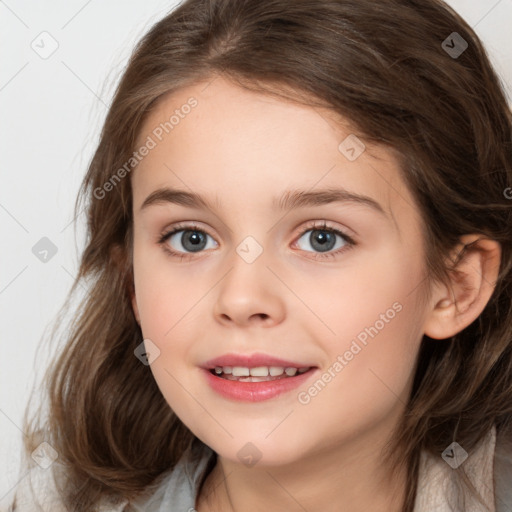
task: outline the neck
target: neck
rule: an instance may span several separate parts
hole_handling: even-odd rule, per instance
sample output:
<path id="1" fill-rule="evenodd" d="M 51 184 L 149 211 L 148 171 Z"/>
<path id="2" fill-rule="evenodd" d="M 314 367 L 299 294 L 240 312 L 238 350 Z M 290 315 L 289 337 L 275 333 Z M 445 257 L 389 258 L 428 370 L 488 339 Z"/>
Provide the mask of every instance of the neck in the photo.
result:
<path id="1" fill-rule="evenodd" d="M 407 469 L 403 468 L 392 478 L 381 452 L 384 443 L 378 443 L 374 432 L 369 432 L 364 436 L 359 435 L 357 439 L 348 441 L 336 451 L 331 446 L 317 451 L 289 464 L 277 466 L 266 466 L 257 464 L 251 468 L 219 456 L 215 467 L 207 478 L 196 507 L 199 512 L 221 511 L 226 512 L 254 512 L 264 510 L 269 512 L 285 510 L 301 512 L 313 510 L 363 512 L 401 512 L 405 496 Z"/>

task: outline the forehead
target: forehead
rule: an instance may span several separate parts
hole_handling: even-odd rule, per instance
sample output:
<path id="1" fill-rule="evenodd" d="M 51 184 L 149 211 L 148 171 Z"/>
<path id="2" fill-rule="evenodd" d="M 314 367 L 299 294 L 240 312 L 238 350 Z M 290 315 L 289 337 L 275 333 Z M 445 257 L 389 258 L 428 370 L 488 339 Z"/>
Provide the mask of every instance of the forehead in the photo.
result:
<path id="1" fill-rule="evenodd" d="M 238 197 L 240 208 L 249 201 L 264 207 L 283 190 L 339 187 L 374 198 L 383 208 L 398 230 L 400 218 L 417 212 L 414 202 L 401 177 L 395 153 L 387 147 L 367 144 L 363 137 L 356 137 L 348 121 L 326 109 L 317 108 L 241 88 L 221 77 L 202 82 L 184 88 L 162 97 L 147 117 L 139 133 L 136 147 L 143 146 L 150 138 L 153 147 L 140 162 L 132 175 L 134 207 L 140 206 L 146 197 L 157 188 L 167 186 L 190 189 L 219 202 L 228 198 L 233 205 L 231 193 L 244 191 L 243 197 Z"/>

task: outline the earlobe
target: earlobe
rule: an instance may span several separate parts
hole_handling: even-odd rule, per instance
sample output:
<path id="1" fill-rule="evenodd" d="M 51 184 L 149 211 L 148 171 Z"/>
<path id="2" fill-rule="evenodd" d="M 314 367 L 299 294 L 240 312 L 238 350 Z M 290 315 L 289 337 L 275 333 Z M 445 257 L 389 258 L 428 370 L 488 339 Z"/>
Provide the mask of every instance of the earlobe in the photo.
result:
<path id="1" fill-rule="evenodd" d="M 450 272 L 450 280 L 449 285 L 439 285 L 431 296 L 431 309 L 425 322 L 424 333 L 429 337 L 435 339 L 445 339 L 453 336 L 472 323 L 483 311 L 493 293 L 498 275 L 501 257 L 501 248 L 499 243 L 493 240 L 483 238 L 478 234 L 461 236 L 460 243 L 455 250 L 454 268 Z"/>

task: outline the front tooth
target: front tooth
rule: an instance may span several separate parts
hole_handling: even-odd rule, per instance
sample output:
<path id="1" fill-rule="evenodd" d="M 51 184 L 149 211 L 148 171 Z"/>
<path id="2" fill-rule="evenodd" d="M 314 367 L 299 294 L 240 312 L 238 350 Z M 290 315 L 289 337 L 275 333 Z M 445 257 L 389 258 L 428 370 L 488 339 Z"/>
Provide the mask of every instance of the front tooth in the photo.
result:
<path id="1" fill-rule="evenodd" d="M 294 376 L 296 374 L 297 370 L 297 368 L 290 367 L 285 369 L 285 373 L 289 376 Z"/>
<path id="2" fill-rule="evenodd" d="M 270 376 L 278 376 L 283 374 L 284 372 L 284 368 L 282 367 L 271 367 L 270 366 L 269 371 Z"/>
<path id="3" fill-rule="evenodd" d="M 235 376 L 248 376 L 250 375 L 250 371 L 248 367 L 239 367 L 235 366 L 233 367 L 232 368 L 232 375 Z"/>
<path id="4" fill-rule="evenodd" d="M 268 367 L 262 366 L 260 367 L 255 367 L 250 369 L 250 375 L 256 377 L 267 377 L 269 372 Z"/>
<path id="5" fill-rule="evenodd" d="M 228 375 L 231 374 L 232 374 L 232 367 L 228 366 L 224 366 L 223 368 L 222 366 L 223 373 Z"/>

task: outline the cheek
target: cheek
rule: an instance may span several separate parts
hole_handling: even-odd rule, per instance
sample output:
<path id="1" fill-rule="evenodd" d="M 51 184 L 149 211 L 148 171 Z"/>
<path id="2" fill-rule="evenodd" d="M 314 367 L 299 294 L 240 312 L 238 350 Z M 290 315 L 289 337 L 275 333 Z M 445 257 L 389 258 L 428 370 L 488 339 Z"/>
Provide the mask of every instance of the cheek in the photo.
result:
<path id="1" fill-rule="evenodd" d="M 215 282 L 208 283 L 204 275 L 202 279 L 195 278 L 193 269 L 188 267 L 178 269 L 174 263 L 169 262 L 163 251 L 142 249 L 138 250 L 135 246 L 134 255 L 134 277 L 137 305 L 141 321 L 141 325 L 144 336 L 153 339 L 157 342 L 164 343 L 171 338 L 174 333 L 186 327 L 188 323 L 197 320 L 195 316 L 199 308 L 195 307 Z"/>
<path id="2" fill-rule="evenodd" d="M 302 389 L 296 399 L 306 414 L 311 414 L 318 418 L 324 415 L 324 422 L 338 424 L 340 429 L 349 437 L 355 432 L 367 429 L 394 417 L 407 402 L 414 375 L 416 359 L 422 337 L 422 311 L 419 306 L 419 287 L 411 293 L 410 278 L 405 279 L 402 272 L 388 268 L 388 273 L 378 281 L 367 282 L 372 288 L 362 288 L 337 302 L 340 307 L 337 317 L 333 311 L 328 320 L 337 335 L 330 338 L 324 347 L 330 358 L 318 378 L 309 388 Z"/>
<path id="3" fill-rule="evenodd" d="M 309 324 L 311 339 L 319 339 L 318 332 L 322 332 L 322 344 L 327 357 L 323 362 L 323 380 L 310 390 L 303 389 L 303 400 L 297 400 L 302 404 L 316 402 L 319 411 L 329 408 L 329 404 L 340 404 L 340 411 L 352 410 L 355 414 L 382 414 L 400 400 L 407 401 L 406 396 L 413 376 L 416 357 L 422 337 L 423 311 L 420 306 L 423 278 L 421 261 L 412 257 L 407 261 L 400 260 L 390 253 L 370 262 L 363 262 L 343 272 L 335 279 L 322 281 L 321 292 L 309 293 L 310 305 L 324 325 L 314 322 Z M 306 293 L 308 283 L 304 283 L 302 293 Z"/>
<path id="4" fill-rule="evenodd" d="M 321 337 L 331 353 L 348 348 L 351 340 L 359 336 L 363 344 L 366 339 L 372 339 L 372 333 L 379 332 L 378 339 L 385 338 L 380 332 L 395 333 L 388 343 L 400 343 L 403 338 L 409 338 L 409 324 L 418 322 L 418 296 L 424 280 L 424 271 L 421 259 L 414 253 L 399 252 L 394 245 L 390 244 L 377 253 L 369 251 L 361 252 L 347 260 L 347 264 L 336 271 L 332 270 L 306 274 L 295 281 L 294 290 L 314 315 L 307 315 L 312 320 L 304 325 L 311 328 L 309 334 L 311 339 L 317 339 L 320 333 Z"/>
<path id="5" fill-rule="evenodd" d="M 338 342 L 329 346 L 330 363 L 323 367 L 316 379 L 310 382 L 308 387 L 297 390 L 294 421 L 306 424 L 314 417 L 314 431 L 302 430 L 298 432 L 289 426 L 281 432 L 288 442 L 322 446 L 327 448 L 332 439 L 338 439 L 350 445 L 367 434 L 369 438 L 380 429 L 393 428 L 407 402 L 414 375 L 416 357 L 421 337 L 416 322 L 418 315 L 414 305 L 409 303 L 402 303 L 403 308 L 393 316 L 386 324 L 372 320 L 362 324 L 362 329 L 350 322 L 354 337 L 339 337 Z"/>
<path id="6" fill-rule="evenodd" d="M 159 348 L 159 354 L 150 367 L 156 381 L 167 401 L 177 414 L 187 416 L 185 404 L 190 407 L 190 396 L 184 389 L 196 396 L 197 391 L 193 389 L 196 377 L 191 374 L 197 371 L 197 347 L 194 341 L 207 339 L 211 329 L 205 318 L 204 301 L 208 293 L 218 280 L 212 272 L 203 272 L 200 277 L 192 268 L 180 269 L 169 264 L 165 255 L 157 254 L 153 251 L 142 249 L 138 252 L 134 250 L 134 279 L 142 332 L 144 339 L 149 339 Z"/>
<path id="7" fill-rule="evenodd" d="M 138 263 L 134 257 L 134 272 L 137 300 L 144 339 L 148 339 L 158 347 L 159 355 L 149 366 L 156 383 L 170 407 L 187 424 L 197 424 L 205 410 L 190 396 L 198 396 L 198 390 L 194 388 L 195 382 L 191 374 L 198 369 L 191 364 L 193 345 L 190 339 L 197 337 L 202 325 L 199 316 L 199 304 L 201 297 L 205 294 L 205 290 L 195 288 L 183 272 L 179 274 L 175 272 L 171 275 L 162 263 L 148 258 L 144 260 L 141 253 Z"/>

